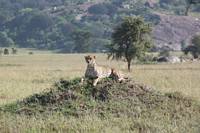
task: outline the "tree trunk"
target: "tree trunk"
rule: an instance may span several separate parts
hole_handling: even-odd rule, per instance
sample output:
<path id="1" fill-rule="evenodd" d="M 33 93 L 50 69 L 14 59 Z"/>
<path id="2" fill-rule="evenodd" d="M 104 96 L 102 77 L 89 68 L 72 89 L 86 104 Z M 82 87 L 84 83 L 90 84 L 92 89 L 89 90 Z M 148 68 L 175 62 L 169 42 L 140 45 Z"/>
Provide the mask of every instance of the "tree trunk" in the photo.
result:
<path id="1" fill-rule="evenodd" d="M 128 71 L 131 72 L 131 61 L 128 61 Z"/>

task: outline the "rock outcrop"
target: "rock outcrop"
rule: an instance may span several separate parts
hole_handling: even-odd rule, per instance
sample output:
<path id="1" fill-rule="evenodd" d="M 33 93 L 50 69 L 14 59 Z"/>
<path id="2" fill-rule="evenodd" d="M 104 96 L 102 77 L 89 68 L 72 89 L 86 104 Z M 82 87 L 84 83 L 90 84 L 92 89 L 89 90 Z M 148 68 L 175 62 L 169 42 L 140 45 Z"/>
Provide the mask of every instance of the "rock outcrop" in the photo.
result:
<path id="1" fill-rule="evenodd" d="M 153 30 L 153 36 L 156 44 L 156 48 L 157 50 L 161 49 L 166 46 L 173 50 L 181 50 L 181 46 L 183 43 L 187 45 L 189 45 L 192 37 L 193 36 L 199 32 L 200 32 L 200 18 L 198 18 L 190 16 L 183 16 L 167 15 L 156 13 L 160 18 L 160 22 L 158 25 L 157 24 Z"/>

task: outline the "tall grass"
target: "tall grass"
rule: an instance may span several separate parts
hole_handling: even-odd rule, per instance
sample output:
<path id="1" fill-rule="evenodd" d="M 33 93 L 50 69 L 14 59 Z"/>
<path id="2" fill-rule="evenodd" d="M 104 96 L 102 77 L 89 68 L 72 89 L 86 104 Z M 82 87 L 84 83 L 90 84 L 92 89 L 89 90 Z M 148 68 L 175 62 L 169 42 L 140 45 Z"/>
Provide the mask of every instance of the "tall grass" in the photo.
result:
<path id="1" fill-rule="evenodd" d="M 84 60 L 84 54 L 70 54 L 66 55 L 62 54 L 40 54 L 38 55 L 25 55 L 11 56 L 1 57 L 0 60 L 0 104 L 4 104 L 12 102 L 23 98 L 34 93 L 38 93 L 51 86 L 53 82 L 61 78 L 70 79 L 70 78 L 79 77 L 83 76 L 86 68 L 86 64 Z M 127 72 L 127 67 L 125 62 L 109 61 L 106 59 L 106 55 L 101 54 L 97 54 L 97 63 L 103 65 L 114 67 L 121 70 L 130 77 L 139 82 L 144 83 L 150 86 L 165 92 L 179 91 L 185 95 L 196 98 L 196 99 L 200 100 L 200 85 L 199 81 L 200 77 L 200 63 L 167 64 L 141 65 L 133 65 L 131 74 Z"/>
<path id="2" fill-rule="evenodd" d="M 46 89 L 48 90 L 54 82 L 61 78 L 70 79 L 83 76 L 86 68 L 86 64 L 84 60 L 84 54 L 50 54 L 39 54 L 29 55 L 23 54 L 15 56 L 4 56 L 0 57 L 0 105 L 4 105 L 19 100 L 35 93 L 38 93 Z M 52 132 L 139 132 L 140 127 L 135 129 L 139 130 L 131 130 L 139 126 L 143 127 L 151 125 L 156 129 L 158 128 L 160 132 L 180 132 L 182 127 L 177 127 L 175 122 L 169 123 L 161 123 L 155 119 L 153 122 L 143 119 L 132 120 L 131 118 L 122 117 L 118 118 L 113 117 L 102 119 L 95 116 L 86 116 L 79 118 L 69 117 L 67 118 L 59 114 L 54 114 L 46 116 L 37 116 L 31 117 L 20 115 L 13 115 L 6 113 L 0 113 L 0 132 Z M 200 101 L 200 85 L 199 81 L 200 77 L 200 63 L 165 64 L 137 65 L 132 65 L 132 72 L 128 74 L 126 62 L 109 61 L 106 59 L 106 55 L 100 54 L 96 54 L 98 64 L 115 67 L 123 72 L 136 81 L 147 85 L 164 92 L 173 92 L 178 91 L 189 97 L 193 98 Z M 199 128 L 196 132 L 200 132 L 200 126 Z"/>

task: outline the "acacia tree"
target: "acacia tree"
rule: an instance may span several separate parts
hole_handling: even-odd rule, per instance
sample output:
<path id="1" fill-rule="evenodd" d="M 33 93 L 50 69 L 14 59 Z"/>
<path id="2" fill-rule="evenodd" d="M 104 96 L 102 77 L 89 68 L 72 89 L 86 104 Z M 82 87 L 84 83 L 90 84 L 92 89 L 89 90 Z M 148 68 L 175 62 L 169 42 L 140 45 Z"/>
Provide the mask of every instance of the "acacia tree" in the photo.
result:
<path id="1" fill-rule="evenodd" d="M 149 24 L 145 22 L 143 18 L 139 17 L 126 17 L 121 24 L 114 29 L 114 31 L 112 35 L 112 42 L 110 46 L 109 44 L 109 51 L 108 58 L 117 59 L 117 60 L 120 59 L 125 58 L 127 62 L 129 72 L 131 69 L 131 63 L 135 58 L 139 58 L 144 55 L 147 50 L 151 47 L 150 38 L 151 28 Z"/>

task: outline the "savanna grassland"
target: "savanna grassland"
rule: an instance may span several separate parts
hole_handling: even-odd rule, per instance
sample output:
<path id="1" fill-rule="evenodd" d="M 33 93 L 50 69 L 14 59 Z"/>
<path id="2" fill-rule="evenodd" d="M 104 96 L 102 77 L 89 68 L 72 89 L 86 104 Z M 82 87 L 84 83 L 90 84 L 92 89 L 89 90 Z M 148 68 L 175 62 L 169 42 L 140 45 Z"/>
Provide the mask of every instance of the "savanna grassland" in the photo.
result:
<path id="1" fill-rule="evenodd" d="M 86 68 L 86 64 L 84 58 L 84 54 L 56 54 L 43 52 L 45 53 L 37 53 L 32 55 L 24 54 L 5 56 L 0 57 L 0 105 L 6 105 L 22 99 L 34 94 L 46 91 L 57 81 L 61 78 L 68 80 L 77 77 L 82 77 Z M 149 126 L 153 125 L 153 127 L 158 129 L 163 132 L 181 132 L 181 128 L 175 124 L 177 123 L 171 123 L 167 120 L 162 123 L 155 118 L 155 120 L 139 118 L 135 120 L 127 116 L 121 117 L 107 117 L 103 119 L 93 114 L 80 117 L 66 117 L 59 113 L 32 116 L 20 115 L 15 115 L 8 113 L 0 113 L 0 132 L 132 132 L 128 129 L 133 129 L 137 126 Z M 159 64 L 137 65 L 132 65 L 132 72 L 128 74 L 126 63 L 121 61 L 111 61 L 107 60 L 107 56 L 104 54 L 96 54 L 98 64 L 115 67 L 119 69 L 137 82 L 146 84 L 163 93 L 170 92 L 180 92 L 185 96 L 190 97 L 196 101 L 200 101 L 200 85 L 199 81 L 200 77 L 200 63 L 196 62 L 191 63 L 169 64 Z M 200 127 L 193 130 L 190 131 L 196 132 L 200 132 Z M 182 126 L 187 125 L 188 123 L 183 122 Z M 133 132 L 142 132 L 142 130 L 136 130 Z"/>

